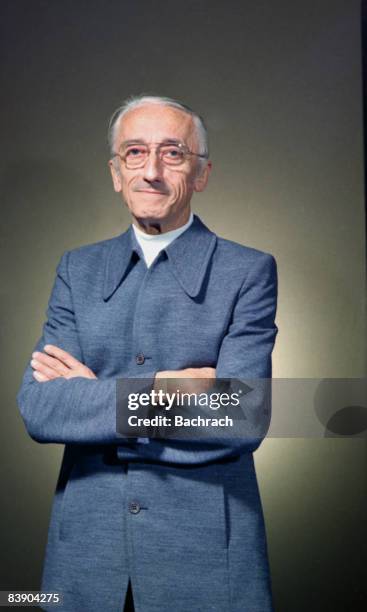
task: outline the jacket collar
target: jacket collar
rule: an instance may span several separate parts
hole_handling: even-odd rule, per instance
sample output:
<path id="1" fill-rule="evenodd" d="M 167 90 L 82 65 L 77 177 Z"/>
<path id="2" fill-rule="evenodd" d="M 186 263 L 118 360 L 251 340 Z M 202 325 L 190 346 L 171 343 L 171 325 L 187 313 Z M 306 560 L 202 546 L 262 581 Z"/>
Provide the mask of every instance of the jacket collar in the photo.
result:
<path id="1" fill-rule="evenodd" d="M 191 297 L 196 297 L 199 293 L 212 255 L 216 244 L 216 235 L 207 228 L 195 214 L 194 220 L 190 227 L 170 244 L 165 250 L 174 275 L 186 293 Z M 113 240 L 107 256 L 103 297 L 106 302 L 127 276 L 134 264 L 133 255 L 137 253 L 141 256 L 141 252 L 136 241 L 131 225 L 128 230 Z"/>

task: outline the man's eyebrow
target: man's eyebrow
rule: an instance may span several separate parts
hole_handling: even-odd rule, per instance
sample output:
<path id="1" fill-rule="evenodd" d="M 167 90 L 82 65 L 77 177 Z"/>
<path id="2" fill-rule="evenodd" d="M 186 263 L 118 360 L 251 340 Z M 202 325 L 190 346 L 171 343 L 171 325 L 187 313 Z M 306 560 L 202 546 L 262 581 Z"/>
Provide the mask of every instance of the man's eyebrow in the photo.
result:
<path id="1" fill-rule="evenodd" d="M 167 138 L 162 141 L 161 140 L 161 144 L 184 144 L 182 140 L 178 139 L 171 138 Z"/>
<path id="2" fill-rule="evenodd" d="M 142 139 L 132 139 L 128 140 L 122 141 L 120 146 L 124 145 L 135 144 L 146 144 L 146 142 Z"/>
<path id="3" fill-rule="evenodd" d="M 126 146 L 136 144 L 145 144 L 145 145 L 149 144 L 143 139 L 130 139 L 122 142 L 120 146 Z M 170 138 L 166 138 L 164 139 L 158 143 L 153 143 L 156 144 L 184 144 L 180 139 Z"/>

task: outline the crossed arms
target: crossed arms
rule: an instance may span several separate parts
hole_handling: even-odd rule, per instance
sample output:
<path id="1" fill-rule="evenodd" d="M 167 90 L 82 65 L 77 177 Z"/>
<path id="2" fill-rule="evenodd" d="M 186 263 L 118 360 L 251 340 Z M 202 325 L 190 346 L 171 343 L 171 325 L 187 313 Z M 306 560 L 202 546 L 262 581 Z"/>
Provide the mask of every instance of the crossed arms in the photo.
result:
<path id="1" fill-rule="evenodd" d="M 80 444 L 114 444 L 124 448 L 123 453 L 128 460 L 157 460 L 169 463 L 203 463 L 253 450 L 253 444 L 240 439 L 215 443 L 194 441 L 184 442 L 150 440 L 149 444 L 130 443 L 124 447 L 124 442 L 116 433 L 116 379 L 97 379 L 95 375 L 83 362 L 82 351 L 76 329 L 66 255 L 61 260 L 49 305 L 48 316 L 42 337 L 34 351 L 31 364 L 27 368 L 18 397 L 18 404 L 29 434 L 37 441 Z M 221 378 L 235 377 L 242 378 L 270 378 L 270 359 L 276 333 L 274 322 L 276 303 L 276 271 L 274 258 L 265 254 L 258 258 L 247 277 L 239 295 L 228 331 L 221 345 L 216 366 L 216 377 Z M 190 368 L 185 370 L 156 373 L 152 371 L 150 380 L 145 380 L 149 375 L 145 374 L 143 383 L 148 385 L 159 384 L 159 378 L 206 378 L 210 383 L 215 377 L 215 370 L 211 368 Z M 253 405 L 253 416 L 256 421 L 256 405 Z"/>
<path id="2" fill-rule="evenodd" d="M 91 379 L 98 379 L 93 371 L 75 358 L 67 352 L 54 345 L 44 345 L 44 352 L 35 351 L 32 355 L 31 366 L 33 369 L 33 376 L 35 380 L 41 383 L 47 382 L 60 377 L 67 379 L 77 377 L 81 377 Z M 178 379 L 182 379 L 184 385 L 186 380 L 195 379 L 204 380 L 202 379 L 215 380 L 215 369 L 210 367 L 203 367 L 201 368 L 187 368 L 180 370 L 175 370 L 157 372 L 155 379 L 157 387 L 159 387 L 158 379 L 167 379 L 171 378 Z M 203 386 L 202 391 L 206 392 L 206 387 Z"/>

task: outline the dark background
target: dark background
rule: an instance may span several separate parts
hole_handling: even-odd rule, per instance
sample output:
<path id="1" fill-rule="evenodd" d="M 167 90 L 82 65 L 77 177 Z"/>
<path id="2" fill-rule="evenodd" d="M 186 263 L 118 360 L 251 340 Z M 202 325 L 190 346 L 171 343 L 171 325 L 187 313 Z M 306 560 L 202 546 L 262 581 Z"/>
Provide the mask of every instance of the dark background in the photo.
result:
<path id="1" fill-rule="evenodd" d="M 1 81 L 1 290 L 1 421 L 0 446 L 1 510 L 0 589 L 39 589 L 49 515 L 62 449 L 56 445 L 37 445 L 26 434 L 14 400 L 25 365 L 40 331 L 57 262 L 64 250 L 119 234 L 129 223 L 128 214 L 113 192 L 107 166 L 106 130 L 110 115 L 126 96 L 141 92 L 177 97 L 203 115 L 208 123 L 214 168 L 208 189 L 194 201 L 194 209 L 211 229 L 223 236 L 275 254 L 279 268 L 279 334 L 274 355 L 274 376 L 308 378 L 365 377 L 365 240 L 360 3 L 355 0 L 264 1 L 108 1 L 2 0 L 0 7 Z M 267 439 L 255 456 L 265 513 L 277 612 L 365 610 L 366 602 L 366 444 L 362 439 Z"/>

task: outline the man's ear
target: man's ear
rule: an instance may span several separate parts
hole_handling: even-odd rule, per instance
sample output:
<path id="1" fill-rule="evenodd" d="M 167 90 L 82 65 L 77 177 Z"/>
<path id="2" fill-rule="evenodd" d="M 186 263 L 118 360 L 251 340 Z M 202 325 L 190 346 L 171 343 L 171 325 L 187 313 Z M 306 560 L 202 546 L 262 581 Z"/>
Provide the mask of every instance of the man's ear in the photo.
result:
<path id="1" fill-rule="evenodd" d="M 116 168 L 116 166 L 114 162 L 114 159 L 110 159 L 112 160 L 109 160 L 108 165 L 109 165 L 113 183 L 114 189 L 117 192 L 121 192 L 122 189 L 121 178 L 120 170 Z"/>
<path id="2" fill-rule="evenodd" d="M 211 170 L 212 168 L 212 164 L 209 160 L 205 167 L 201 170 L 197 176 L 194 181 L 194 191 L 197 192 L 201 192 L 206 188 Z"/>

